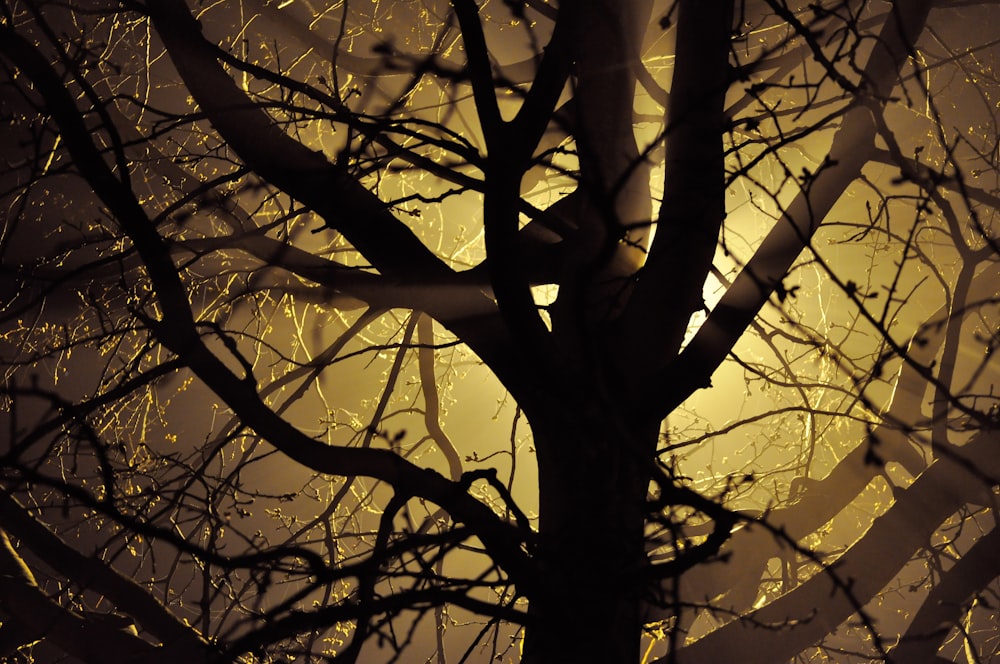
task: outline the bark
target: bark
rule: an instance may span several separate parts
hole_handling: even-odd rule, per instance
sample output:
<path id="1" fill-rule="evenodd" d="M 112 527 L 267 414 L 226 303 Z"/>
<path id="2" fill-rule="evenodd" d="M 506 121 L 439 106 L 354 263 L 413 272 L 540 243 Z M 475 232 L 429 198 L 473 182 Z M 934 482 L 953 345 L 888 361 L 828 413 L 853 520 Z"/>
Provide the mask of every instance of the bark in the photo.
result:
<path id="1" fill-rule="evenodd" d="M 539 569 L 539 591 L 529 597 L 530 621 L 522 661 L 527 664 L 559 661 L 632 664 L 640 659 L 641 602 L 645 566 L 643 528 L 649 475 L 641 461 L 642 448 L 655 444 L 656 428 L 609 427 L 608 407 L 595 397 L 566 391 L 559 407 L 546 406 L 545 412 L 531 421 L 539 461 L 540 515 L 536 563 Z"/>

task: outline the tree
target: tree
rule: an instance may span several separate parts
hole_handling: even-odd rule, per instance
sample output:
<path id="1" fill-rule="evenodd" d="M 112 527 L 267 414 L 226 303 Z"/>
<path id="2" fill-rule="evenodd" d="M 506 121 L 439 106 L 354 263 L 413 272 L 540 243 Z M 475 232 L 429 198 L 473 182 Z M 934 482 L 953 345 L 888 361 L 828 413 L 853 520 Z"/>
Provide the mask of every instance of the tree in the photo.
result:
<path id="1" fill-rule="evenodd" d="M 586 662 L 987 661 L 997 648 L 997 484 L 998 202 L 996 3 L 956 0 L 576 1 L 196 2 L 4 2 L 0 38 L 6 147 L 2 181 L 4 428 L 0 509 L 0 645 L 6 661 L 457 661 Z"/>

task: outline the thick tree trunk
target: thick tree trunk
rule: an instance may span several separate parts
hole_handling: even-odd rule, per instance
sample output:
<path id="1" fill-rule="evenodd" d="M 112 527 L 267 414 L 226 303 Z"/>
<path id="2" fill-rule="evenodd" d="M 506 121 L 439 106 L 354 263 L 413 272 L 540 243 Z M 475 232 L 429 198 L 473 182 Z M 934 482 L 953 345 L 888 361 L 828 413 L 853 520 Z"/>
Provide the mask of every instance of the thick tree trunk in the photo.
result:
<path id="1" fill-rule="evenodd" d="M 641 427 L 630 424 L 609 425 L 615 418 L 599 407 L 596 399 L 587 399 L 590 404 L 568 403 L 554 414 L 549 408 L 543 422 L 532 422 L 539 460 L 540 514 L 538 556 L 543 587 L 530 601 L 531 618 L 522 661 L 529 664 L 560 661 L 635 664 L 639 659 L 644 558 L 644 517 L 649 475 L 641 461 L 644 447 L 648 453 L 656 441 L 656 427 Z"/>

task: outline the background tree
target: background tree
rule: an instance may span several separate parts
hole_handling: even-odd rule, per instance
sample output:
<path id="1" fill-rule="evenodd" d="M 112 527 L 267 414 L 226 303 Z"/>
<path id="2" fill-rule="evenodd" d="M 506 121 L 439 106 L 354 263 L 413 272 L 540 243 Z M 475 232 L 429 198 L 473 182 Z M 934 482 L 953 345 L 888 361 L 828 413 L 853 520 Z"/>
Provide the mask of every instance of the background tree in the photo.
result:
<path id="1" fill-rule="evenodd" d="M 0 506 L 0 647 L 7 661 L 458 661 L 586 662 L 987 661 L 997 650 L 998 468 L 994 353 L 998 343 L 997 158 L 996 2 L 950 1 L 653 0 L 293 2 L 9 2 L 0 19 L 5 154 L 2 181 L 4 428 Z"/>

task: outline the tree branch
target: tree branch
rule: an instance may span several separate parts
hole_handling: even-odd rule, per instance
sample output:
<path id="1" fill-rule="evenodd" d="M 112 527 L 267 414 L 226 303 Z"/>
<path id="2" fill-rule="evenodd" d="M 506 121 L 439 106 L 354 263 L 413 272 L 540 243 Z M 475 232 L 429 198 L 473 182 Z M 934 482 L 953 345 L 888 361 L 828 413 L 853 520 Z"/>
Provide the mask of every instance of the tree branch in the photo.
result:
<path id="1" fill-rule="evenodd" d="M 927 596 L 896 647 L 890 651 L 889 664 L 905 664 L 932 661 L 938 650 L 966 609 L 966 604 L 972 596 L 1000 575 L 1000 528 L 995 527 L 992 531 L 980 538 L 941 578 Z"/>
<path id="2" fill-rule="evenodd" d="M 729 58 L 733 16 L 733 2 L 708 3 L 697 0 L 682 0 L 679 4 L 676 56 L 667 120 L 664 194 L 655 235 L 646 264 L 638 275 L 638 283 L 624 315 L 623 348 L 628 349 L 639 347 L 650 349 L 649 364 L 660 367 L 679 350 L 692 314 L 702 306 L 702 287 L 711 267 L 720 230 L 725 214 L 725 171 L 723 140 L 727 119 L 724 114 L 725 96 L 730 83 Z"/>
<path id="3" fill-rule="evenodd" d="M 136 636 L 84 618 L 53 601 L 41 591 L 32 573 L 11 542 L 6 532 L 0 529 L 0 615 L 6 621 L 16 622 L 21 631 L 21 638 L 28 642 L 45 638 L 65 652 L 89 664 L 133 664 L 140 659 L 151 662 L 175 661 L 172 653 L 166 660 L 157 654 L 157 649 Z"/>
<path id="4" fill-rule="evenodd" d="M 146 320 L 159 341 L 171 351 L 226 403 L 243 422 L 292 459 L 316 471 L 333 475 L 376 477 L 413 496 L 425 498 L 449 510 L 455 520 L 470 525 L 519 581 L 530 586 L 532 576 L 521 547 L 525 534 L 500 519 L 487 506 L 473 498 L 462 484 L 451 482 L 434 471 L 422 469 L 387 450 L 345 448 L 321 444 L 281 418 L 263 403 L 255 385 L 234 374 L 206 347 L 199 336 L 181 279 L 171 260 L 169 248 L 134 197 L 113 175 L 94 145 L 74 102 L 46 60 L 22 37 L 4 24 L 0 24 L 0 52 L 10 58 L 35 84 L 51 112 L 80 171 L 131 238 L 145 264 L 162 307 L 161 321 Z M 473 340 L 496 339 L 494 327 L 475 317 L 451 322 L 472 330 Z M 171 17 L 184 7 L 171 5 Z M 196 27 L 185 9 L 180 12 Z M 425 275 L 443 274 L 431 268 Z M 154 4 L 163 5 L 167 0 L 158 0 Z M 234 119 L 222 113 L 228 123 Z M 165 30 L 173 26 L 168 20 Z"/>
<path id="5" fill-rule="evenodd" d="M 722 627 L 677 652 L 676 659 L 661 660 L 679 663 L 735 661 L 756 664 L 787 660 L 820 640 L 873 598 L 930 538 L 945 519 L 966 504 L 977 500 L 988 490 L 982 478 L 987 477 L 995 484 L 1000 476 L 1000 457 L 994 453 L 1000 440 L 1000 431 L 984 430 L 951 456 L 939 459 L 908 488 L 899 492 L 895 502 L 844 555 L 794 590 Z"/>
<path id="6" fill-rule="evenodd" d="M 98 559 L 86 556 L 68 545 L 41 523 L 29 515 L 24 508 L 8 495 L 0 495 L 0 527 L 19 540 L 20 546 L 32 551 L 41 560 L 82 589 L 97 592 L 114 604 L 118 610 L 133 618 L 147 631 L 169 647 L 178 658 L 193 657 L 200 659 L 208 656 L 210 652 L 209 644 L 192 628 L 184 624 L 149 592 Z"/>
<path id="7" fill-rule="evenodd" d="M 860 174 L 862 168 L 874 154 L 875 124 L 869 109 L 864 106 L 855 106 L 845 115 L 842 126 L 835 135 L 827 158 L 810 180 L 810 186 L 804 189 L 789 206 L 678 358 L 663 371 L 659 371 L 648 380 L 644 393 L 650 401 L 649 407 L 663 417 L 670 412 L 695 390 L 710 385 L 710 377 L 782 280 L 798 256 L 807 246 L 826 215 L 847 188 Z M 907 0 L 896 4 L 887 16 L 880 35 L 863 73 L 870 95 L 870 103 L 884 104 L 898 79 L 898 73 L 923 28 L 930 10 L 931 0 Z M 670 288 L 673 284 L 661 284 L 662 288 Z"/>
<path id="8" fill-rule="evenodd" d="M 214 48 L 202 35 L 199 25 L 182 2 L 175 0 L 151 0 L 147 4 L 153 23 L 186 87 L 226 143 L 259 175 L 309 207 L 326 221 L 329 227 L 337 230 L 383 274 L 402 277 L 418 274 L 445 276 L 453 272 L 437 257 L 369 191 L 342 169 L 329 162 L 322 154 L 308 148 L 281 130 L 263 110 L 241 90 L 218 62 Z"/>

